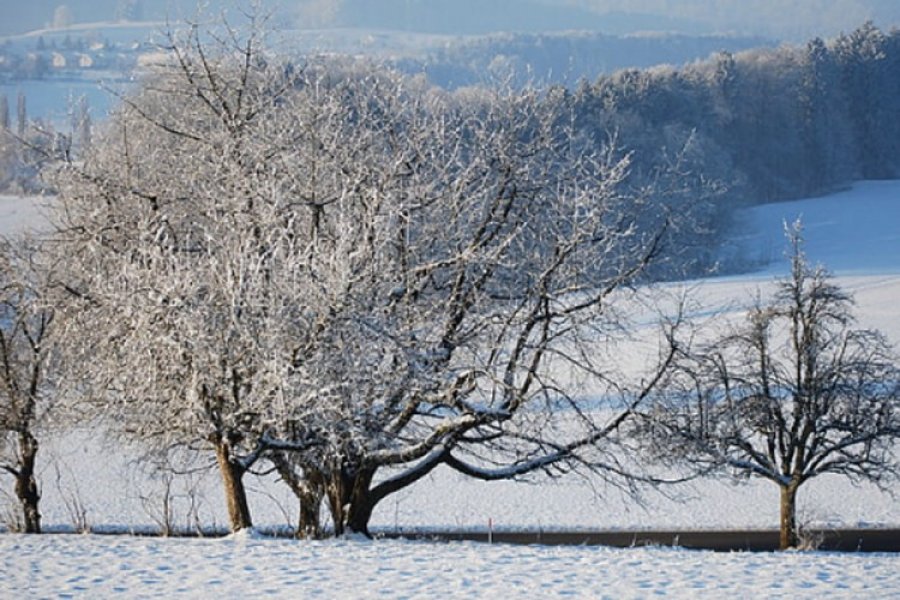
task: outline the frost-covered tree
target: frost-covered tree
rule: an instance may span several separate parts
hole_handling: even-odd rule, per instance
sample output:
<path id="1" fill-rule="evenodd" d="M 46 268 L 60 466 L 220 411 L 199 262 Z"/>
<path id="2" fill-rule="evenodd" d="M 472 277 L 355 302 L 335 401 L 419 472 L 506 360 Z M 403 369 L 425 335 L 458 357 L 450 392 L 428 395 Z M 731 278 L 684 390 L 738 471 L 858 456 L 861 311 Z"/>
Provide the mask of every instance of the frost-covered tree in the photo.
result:
<path id="1" fill-rule="evenodd" d="M 823 269 L 811 267 L 803 253 L 799 228 L 791 229 L 792 267 L 790 276 L 780 282 L 772 300 L 750 309 L 745 324 L 693 346 L 685 340 L 662 390 L 641 422 L 657 459 L 706 472 L 725 472 L 737 477 L 757 477 L 773 482 L 780 490 L 780 544 L 783 549 L 797 546 L 796 497 L 801 486 L 815 477 L 831 474 L 883 484 L 898 475 L 895 444 L 900 435 L 900 371 L 890 345 L 878 331 L 853 328 L 850 297 L 831 282 Z"/>
<path id="2" fill-rule="evenodd" d="M 27 533 L 41 533 L 39 503 L 41 495 L 36 470 L 40 429 L 46 425 L 46 418 L 55 393 L 53 381 L 53 343 L 51 336 L 55 312 L 48 297 L 51 270 L 41 264 L 35 240 L 5 239 L 0 242 L 0 470 L 13 477 L 15 496 L 21 506 L 20 519 L 12 524 Z"/>
<path id="3" fill-rule="evenodd" d="M 376 503 L 450 460 L 462 470 L 453 450 L 468 447 L 463 455 L 503 462 L 508 477 L 572 459 L 604 436 L 607 414 L 590 416 L 568 429 L 554 426 L 580 409 L 573 389 L 559 378 L 593 377 L 601 368 L 584 349 L 609 334 L 606 305 L 618 289 L 635 282 L 659 250 L 658 239 L 636 226 L 646 205 L 620 193 L 628 162 L 595 153 L 569 130 L 563 99 L 528 93 L 510 96 L 489 93 L 477 102 L 430 107 L 417 123 L 410 114 L 377 135 L 379 169 L 362 162 L 344 164 L 356 188 L 322 209 L 320 250 L 314 253 L 315 282 L 332 278 L 330 310 L 316 315 L 321 328 L 287 378 L 288 395 L 305 408 L 302 418 L 285 420 L 264 438 L 267 445 L 299 454 L 306 470 L 321 474 L 337 531 L 365 532 Z M 376 124 L 383 118 L 373 113 L 365 122 Z"/>
<path id="4" fill-rule="evenodd" d="M 661 253 L 662 207 L 645 201 L 651 192 L 624 193 L 629 161 L 577 134 L 565 93 L 443 93 L 395 73 L 352 62 L 327 61 L 293 65 L 265 52 L 257 29 L 244 38 L 231 29 L 211 39 L 194 29 L 171 45 L 172 60 L 159 68 L 111 119 L 82 164 L 72 164 L 59 176 L 58 251 L 69 268 L 66 328 L 70 364 L 78 366 L 77 390 L 86 413 L 103 417 L 112 429 L 162 449 L 186 445 L 215 453 L 221 471 L 233 530 L 252 525 L 241 478 L 260 459 L 273 462 L 301 499 L 304 515 L 318 514 L 318 498 L 327 497 L 336 532 L 365 532 L 376 503 L 452 458 L 457 468 L 482 468 L 486 461 L 501 461 L 510 476 L 573 460 L 602 469 L 589 453 L 631 409 L 630 401 L 612 411 L 587 411 L 569 381 L 604 383 L 603 366 L 590 348 L 621 329 L 621 317 L 609 308 Z"/>
<path id="5" fill-rule="evenodd" d="M 81 166 L 71 165 L 60 173 L 59 249 L 69 264 L 67 338 L 74 383 L 86 413 L 104 417 L 112 430 L 164 450 L 180 445 L 214 452 L 222 476 L 231 527 L 236 530 L 252 525 L 242 477 L 256 460 L 253 426 L 279 398 L 284 357 L 268 346 L 268 332 L 284 333 L 297 319 L 281 319 L 283 311 L 293 311 L 303 297 L 279 297 L 269 281 L 298 282 L 294 259 L 303 252 L 290 212 L 294 199 L 282 189 L 280 155 L 293 149 L 294 131 L 283 102 L 285 90 L 294 85 L 277 66 L 264 65 L 256 31 L 231 55 L 214 57 L 204 54 L 195 29 L 183 40 L 172 38 L 172 59 L 147 80 L 139 93 L 127 98 Z"/>

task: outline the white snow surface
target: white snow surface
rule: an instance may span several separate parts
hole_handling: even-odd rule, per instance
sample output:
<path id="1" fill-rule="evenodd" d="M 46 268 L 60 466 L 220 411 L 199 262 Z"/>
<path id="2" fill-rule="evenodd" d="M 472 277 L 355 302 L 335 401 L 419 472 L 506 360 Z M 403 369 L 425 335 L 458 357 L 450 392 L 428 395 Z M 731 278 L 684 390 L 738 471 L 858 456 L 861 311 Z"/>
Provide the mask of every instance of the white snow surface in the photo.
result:
<path id="1" fill-rule="evenodd" d="M 199 597 L 208 595 L 290 597 L 644 597 L 662 595 L 685 598 L 734 596 L 814 598 L 900 597 L 900 557 L 887 554 L 856 555 L 824 553 L 731 554 L 665 549 L 551 548 L 381 541 L 300 542 L 240 536 L 218 539 L 171 539 L 92 535 L 50 535 L 34 537 L 0 534 L 0 597 Z M 485 529 L 490 519 L 496 529 L 635 529 L 776 528 L 778 491 L 765 481 L 737 485 L 723 481 L 703 481 L 661 492 L 646 492 L 640 504 L 599 480 L 575 476 L 553 481 L 483 483 L 438 468 L 430 477 L 380 503 L 373 517 L 374 530 Z M 880 328 L 896 344 L 900 335 L 900 182 L 864 182 L 834 196 L 758 207 L 744 213 L 745 235 L 738 241 L 753 257 L 773 260 L 756 273 L 667 286 L 672 291 L 687 289 L 698 303 L 696 318 L 714 315 L 737 319 L 755 297 L 770 293 L 775 276 L 787 273 L 781 224 L 803 216 L 809 258 L 831 268 L 839 284 L 854 295 L 859 326 Z M 158 527 L 165 481 L 148 476 L 138 453 L 107 452 L 95 432 L 82 432 L 42 446 L 43 516 L 48 529 L 68 529 L 81 521 L 95 529 L 144 530 Z M 869 485 L 856 486 L 839 477 L 824 477 L 807 484 L 799 494 L 799 519 L 806 525 L 833 527 L 900 527 L 900 500 Z M 172 481 L 172 523 L 189 530 L 195 522 L 221 528 L 227 519 L 214 470 Z M 248 482 L 255 523 L 261 527 L 293 524 L 297 506 L 285 486 L 253 478 Z M 9 232 L 46 223 L 38 200 L 1 197 L 0 231 Z M 10 481 L 0 476 L 0 510 L 9 508 Z M 631 350 L 630 360 L 641 362 L 646 346 Z"/>
<path id="2" fill-rule="evenodd" d="M 61 535 L 30 536 L 0 535 L 0 589 L 6 598 L 203 598 L 530 598 L 646 598 L 654 596 L 689 598 L 838 598 L 888 597 L 900 589 L 900 561 L 886 554 L 785 553 L 781 554 L 717 553 L 655 548 L 613 549 L 598 547 L 557 547 L 387 541 L 370 542 L 355 540 L 301 542 L 238 536 L 221 539 L 180 539 Z"/>
<path id="3" fill-rule="evenodd" d="M 769 275 L 786 273 L 787 263 L 784 259 L 785 245 L 783 224 L 801 220 L 805 232 L 807 256 L 815 263 L 820 263 L 838 275 L 863 274 L 867 275 L 900 274 L 900 187 L 896 181 L 862 181 L 846 190 L 825 197 L 766 205 L 744 212 L 738 222 L 745 235 L 739 240 L 749 257 L 770 262 L 763 272 Z"/>

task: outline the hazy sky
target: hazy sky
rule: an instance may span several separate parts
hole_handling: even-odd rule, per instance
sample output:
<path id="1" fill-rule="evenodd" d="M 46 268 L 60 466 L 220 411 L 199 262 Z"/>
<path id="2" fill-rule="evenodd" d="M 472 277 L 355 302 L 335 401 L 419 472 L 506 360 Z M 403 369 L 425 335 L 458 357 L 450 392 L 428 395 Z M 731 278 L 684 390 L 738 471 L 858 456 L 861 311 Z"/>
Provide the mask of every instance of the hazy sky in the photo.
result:
<path id="1" fill-rule="evenodd" d="M 885 29 L 900 23 L 900 0 L 262 0 L 263 5 L 279 12 L 282 22 L 308 27 L 327 26 L 350 26 L 446 33 L 483 33 L 502 30 L 531 31 L 569 29 L 589 29 L 620 33 L 638 30 L 679 30 L 689 33 L 732 32 L 795 40 L 818 35 L 831 35 L 852 29 L 869 18 Z M 226 0 L 58 0 L 0 0 L 0 35 L 22 33 L 52 24 L 55 9 L 66 4 L 76 23 L 113 20 L 123 2 L 138 2 L 142 19 L 153 20 L 193 13 L 198 4 L 209 5 L 214 12 L 225 6 L 248 5 L 246 1 L 237 3 Z"/>

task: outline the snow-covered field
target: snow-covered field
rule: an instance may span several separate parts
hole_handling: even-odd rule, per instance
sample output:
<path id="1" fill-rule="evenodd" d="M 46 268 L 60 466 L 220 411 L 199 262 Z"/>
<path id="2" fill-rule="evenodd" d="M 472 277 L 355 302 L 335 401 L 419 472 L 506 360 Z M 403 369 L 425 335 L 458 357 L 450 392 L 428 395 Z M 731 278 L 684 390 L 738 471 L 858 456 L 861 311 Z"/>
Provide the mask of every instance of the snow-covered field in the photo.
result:
<path id="1" fill-rule="evenodd" d="M 900 557 L 886 554 L 846 555 L 825 553 L 721 554 L 685 550 L 523 547 L 355 540 L 306 543 L 241 536 L 214 540 L 62 535 L 35 537 L 0 535 L 0 597 L 208 596 L 337 597 L 645 597 L 657 594 L 688 598 L 733 596 L 816 598 L 900 597 Z M 670 528 L 774 528 L 777 524 L 777 490 L 766 482 L 737 486 L 723 482 L 701 482 L 663 494 L 648 492 L 640 505 L 599 481 L 575 477 L 548 484 L 475 482 L 439 469 L 432 476 L 383 502 L 373 517 L 374 529 L 485 528 L 490 519 L 497 528 L 567 529 Z M 689 283 L 692 296 L 702 301 L 701 312 L 737 315 L 758 294 L 771 290 L 773 276 L 786 273 L 787 263 L 781 257 L 783 221 L 804 217 L 809 258 L 832 268 L 839 284 L 855 296 L 860 325 L 881 328 L 895 343 L 900 341 L 900 182 L 865 182 L 832 197 L 758 207 L 744 215 L 746 236 L 738 242 L 773 263 L 755 274 Z M 135 467 L 135 456 L 106 455 L 95 437 L 88 434 L 47 445 L 41 475 L 44 482 L 43 519 L 48 526 L 70 526 L 80 518 L 93 527 L 143 528 L 157 524 L 165 485 Z M 824 478 L 801 489 L 799 515 L 802 523 L 823 526 L 900 526 L 900 500 L 869 486 L 856 487 L 839 478 Z M 208 525 L 223 525 L 225 512 L 214 473 L 172 483 L 176 526 L 189 527 L 196 518 Z M 296 506 L 282 487 L 251 480 L 251 504 L 258 526 L 293 523 Z M 30 204 L 0 197 L 0 230 L 17 229 L 40 213 Z"/>
<path id="2" fill-rule="evenodd" d="M 658 548 L 612 549 L 597 547 L 561 547 L 352 540 L 313 542 L 254 539 L 246 535 L 222 539 L 179 539 L 88 536 L 40 536 L 0 535 L 0 590 L 5 598 L 146 598 L 151 597 L 172 598 L 504 598 L 646 598 L 654 596 L 689 598 L 887 598 L 900 592 L 900 560 L 888 555 L 809 553 L 763 554 L 701 552 Z"/>

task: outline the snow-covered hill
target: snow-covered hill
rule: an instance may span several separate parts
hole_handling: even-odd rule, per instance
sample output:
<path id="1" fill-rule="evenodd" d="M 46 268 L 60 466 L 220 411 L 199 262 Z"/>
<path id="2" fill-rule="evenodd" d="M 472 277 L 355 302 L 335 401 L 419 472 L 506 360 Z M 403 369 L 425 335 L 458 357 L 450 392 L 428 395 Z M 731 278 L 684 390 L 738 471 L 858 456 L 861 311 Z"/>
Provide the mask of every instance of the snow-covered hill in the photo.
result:
<path id="1" fill-rule="evenodd" d="M 768 262 L 764 274 L 786 273 L 787 262 L 784 258 L 783 224 L 800 219 L 804 226 L 807 254 L 812 261 L 825 265 L 834 273 L 841 276 L 895 274 L 900 273 L 900 185 L 895 181 L 867 181 L 857 183 L 850 189 L 821 198 L 763 205 L 742 213 L 741 228 L 746 234 L 737 241 L 747 256 Z"/>

